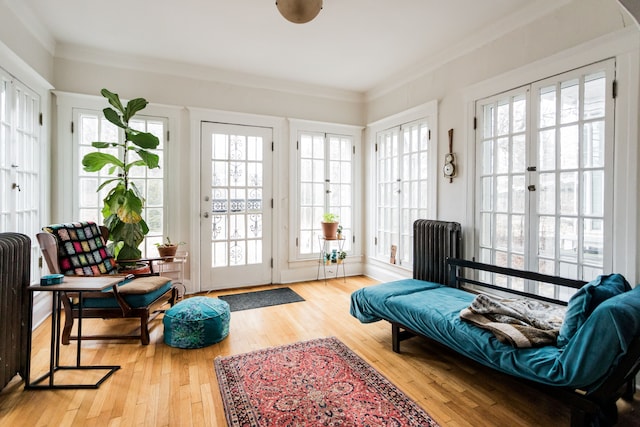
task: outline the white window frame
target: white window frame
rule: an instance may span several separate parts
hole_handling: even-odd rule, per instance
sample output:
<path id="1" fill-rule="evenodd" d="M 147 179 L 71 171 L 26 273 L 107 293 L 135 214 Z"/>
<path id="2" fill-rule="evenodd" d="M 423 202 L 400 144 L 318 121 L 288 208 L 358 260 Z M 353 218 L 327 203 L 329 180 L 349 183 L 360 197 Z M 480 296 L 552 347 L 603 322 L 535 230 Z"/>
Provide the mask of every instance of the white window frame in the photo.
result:
<path id="1" fill-rule="evenodd" d="M 377 198 L 378 190 L 378 183 L 376 143 L 379 134 L 393 128 L 398 128 L 398 145 L 402 144 L 402 134 L 399 130 L 404 126 L 421 122 L 426 124 L 431 135 L 429 143 L 427 163 L 428 167 L 426 182 L 427 190 L 426 210 L 424 208 L 424 219 L 437 219 L 437 184 L 440 173 L 438 166 L 438 101 L 431 101 L 406 111 L 367 125 L 367 136 L 370 153 L 370 162 L 372 166 L 369 172 L 369 181 L 371 185 L 367 192 L 371 197 L 367 208 L 372 214 L 368 216 L 367 229 L 371 231 L 366 237 L 370 261 L 374 267 L 379 267 L 395 269 L 406 272 L 413 270 L 412 259 L 413 247 L 407 248 L 398 247 L 398 256 L 405 258 L 402 264 L 390 264 L 390 248 L 378 250 L 377 244 L 378 224 L 378 202 Z M 413 234 L 413 221 L 405 221 L 404 228 L 397 231 L 398 236 L 404 236 L 411 241 Z"/>
<path id="2" fill-rule="evenodd" d="M 291 174 L 289 193 L 291 198 L 290 209 L 289 213 L 291 220 L 289 254 L 289 261 L 293 262 L 313 260 L 317 261 L 320 252 L 320 248 L 317 242 L 312 242 L 312 254 L 300 254 L 300 235 L 301 221 L 299 209 L 300 205 L 300 152 L 298 142 L 301 133 L 320 135 L 324 135 L 327 141 L 332 136 L 351 138 L 353 145 L 353 153 L 351 170 L 352 176 L 351 196 L 352 200 L 352 227 L 345 236 L 352 241 L 347 256 L 361 256 L 360 239 L 362 227 L 362 221 L 357 220 L 362 217 L 362 200 L 363 189 L 360 177 L 362 168 L 361 141 L 362 127 L 348 125 L 293 119 L 289 119 L 290 140 L 292 153 L 290 166 Z M 321 228 L 319 223 L 322 218 L 318 218 L 318 228 Z"/>
<path id="3" fill-rule="evenodd" d="M 78 147 L 78 123 L 74 121 L 80 112 L 89 112 L 96 113 L 98 117 L 102 117 L 102 109 L 108 106 L 107 101 L 101 97 L 62 92 L 55 92 L 58 116 L 58 149 L 62 152 L 71 154 L 58 157 L 56 164 L 58 171 L 64 171 L 59 174 L 57 183 L 59 190 L 60 202 L 53 205 L 55 209 L 53 216 L 55 222 L 70 222 L 79 220 L 78 183 L 82 159 Z M 163 229 L 161 233 L 153 234 L 148 234 L 140 248 L 145 256 L 153 257 L 157 255 L 154 243 L 172 235 L 172 230 L 179 230 L 181 225 L 176 223 L 175 206 L 166 202 L 172 195 L 180 191 L 175 180 L 166 179 L 171 175 L 171 170 L 178 167 L 176 162 L 180 158 L 178 144 L 174 140 L 174 135 L 179 135 L 178 122 L 179 108 L 149 104 L 141 114 L 135 118 L 165 121 L 165 145 L 161 159 L 161 168 L 163 176 L 163 195 L 164 199 L 163 214 Z M 101 210 L 103 195 L 100 194 L 98 203 Z M 102 216 L 99 212 L 98 224 L 102 224 Z"/>
<path id="4" fill-rule="evenodd" d="M 550 77 L 477 102 L 476 194 L 480 195 L 476 207 L 476 222 L 479 235 L 474 252 L 479 261 L 500 266 L 528 270 L 575 279 L 590 280 L 604 271 L 610 271 L 612 260 L 610 238 L 613 224 L 612 204 L 613 196 L 612 174 L 613 154 L 614 101 L 612 95 L 612 85 L 614 78 L 614 60 L 607 60 Z M 563 129 L 576 129 L 576 146 L 571 153 L 582 153 L 582 134 L 577 130 L 586 129 L 594 120 L 582 117 L 584 77 L 602 72 L 605 77 L 605 114 L 596 121 L 606 121 L 603 151 L 605 162 L 602 167 L 582 166 L 582 160 L 576 155 L 576 165 L 562 167 L 561 149 L 563 145 L 560 136 Z M 554 97 L 562 84 L 577 81 L 570 87 L 578 89 L 579 111 L 575 112 L 577 118 L 561 124 L 554 115 L 552 124 L 540 125 L 540 89 L 552 87 Z M 579 207 L 583 188 L 583 175 L 600 170 L 604 173 L 603 209 L 602 216 L 585 212 Z M 579 223 L 594 218 L 604 220 L 602 266 L 590 262 L 591 257 L 583 252 L 583 238 Z M 498 284 L 558 299 L 568 299 L 570 295 L 560 295 L 561 289 L 553 286 L 525 283 L 521 280 L 509 280 L 497 276 L 492 278 Z M 562 197 L 560 178 L 562 174 L 576 175 L 575 212 L 562 212 L 561 205 Z M 575 221 L 577 235 L 574 249 L 562 257 L 560 239 L 561 221 Z M 539 231 L 542 217 L 554 220 L 553 244 L 545 253 L 539 251 Z M 553 212 L 540 212 L 539 198 L 543 196 L 544 186 L 539 178 L 543 175 L 553 177 Z M 554 134 L 554 157 L 542 164 L 539 153 L 541 132 Z M 499 134 L 501 110 L 510 126 Z M 492 144 L 494 157 L 488 158 L 484 143 Z M 560 111 L 560 96 L 555 101 L 553 112 Z M 499 197 L 498 192 L 502 188 L 508 191 L 507 197 Z M 515 163 L 514 151 L 525 156 Z M 525 106 L 524 112 L 514 107 L 523 101 Z M 500 218 L 509 218 L 500 227 L 496 219 Z M 488 118 L 485 113 L 487 106 L 493 114 Z M 485 191 L 490 191 L 489 199 L 482 197 Z M 514 129 L 514 123 L 520 123 L 519 129 Z M 524 115 L 518 118 L 516 111 Z M 485 183 L 492 183 L 491 188 Z"/>
<path id="5" fill-rule="evenodd" d="M 637 191 L 638 173 L 637 165 L 640 151 L 637 142 L 639 131 L 637 123 L 637 112 L 640 107 L 637 96 L 640 91 L 640 83 L 637 78 L 640 73 L 640 41 L 637 37 L 637 32 L 625 29 L 614 34 L 591 41 L 519 68 L 467 87 L 463 94 L 468 125 L 466 129 L 467 152 L 469 157 L 467 180 L 467 188 L 475 188 L 476 175 L 476 146 L 475 130 L 473 126 L 476 101 L 503 92 L 507 89 L 521 86 L 610 58 L 615 58 L 616 62 L 615 78 L 619 89 L 615 100 L 616 108 L 614 123 L 614 168 L 612 176 L 615 193 L 613 204 L 613 220 L 615 224 L 611 237 L 612 247 L 611 252 L 612 256 L 611 271 L 624 274 L 631 283 L 640 280 L 638 265 L 640 261 L 638 249 L 638 195 Z M 470 191 L 468 195 L 466 222 L 474 225 L 465 230 L 465 239 L 464 256 L 468 259 L 476 258 L 474 251 L 478 237 L 475 212 L 476 195 L 474 191 Z"/>
<path id="6" fill-rule="evenodd" d="M 31 258 L 30 275 L 32 283 L 36 282 L 42 274 L 39 265 L 40 251 L 35 236 L 42 226 L 42 222 L 47 218 L 45 203 L 48 199 L 47 194 L 48 188 L 45 184 L 48 169 L 46 165 L 49 149 L 47 141 L 44 137 L 45 128 L 43 124 L 43 96 L 4 69 L 0 67 L 0 82 L 6 86 L 0 111 L 0 129 L 8 139 L 0 144 L 0 157 L 4 158 L 0 164 L 0 183 L 2 187 L 0 198 L 0 232 L 17 232 L 27 235 L 31 240 L 30 254 Z"/>

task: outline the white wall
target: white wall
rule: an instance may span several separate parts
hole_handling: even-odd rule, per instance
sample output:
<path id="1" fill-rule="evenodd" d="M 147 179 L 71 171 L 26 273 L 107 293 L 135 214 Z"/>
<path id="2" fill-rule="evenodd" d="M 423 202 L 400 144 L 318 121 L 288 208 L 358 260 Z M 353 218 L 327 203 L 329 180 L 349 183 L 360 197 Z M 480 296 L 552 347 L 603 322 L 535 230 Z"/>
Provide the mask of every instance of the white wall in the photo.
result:
<path id="1" fill-rule="evenodd" d="M 565 71 L 620 54 L 628 56 L 622 62 L 633 61 L 638 49 L 636 41 L 639 33 L 632 19 L 615 0 L 576 0 L 548 15 L 535 20 L 503 36 L 482 45 L 445 63 L 431 65 L 424 75 L 401 86 L 385 91 L 383 86 L 367 95 L 367 124 L 431 100 L 439 102 L 438 164 L 442 166 L 444 155 L 448 150 L 447 130 L 454 128 L 453 150 L 457 155 L 457 176 L 452 183 L 442 177 L 438 183 L 438 219 L 460 222 L 463 226 L 463 236 L 469 240 L 473 237 L 473 201 L 475 186 L 473 178 L 475 157 L 472 151 L 474 134 L 472 127 L 473 101 Z M 618 116 L 617 122 L 627 126 L 637 119 L 637 70 L 627 64 L 625 79 L 631 79 L 616 103 L 627 102 L 636 108 L 623 119 Z M 634 155 L 632 161 L 637 164 L 638 152 L 634 148 L 638 130 L 625 129 L 625 140 L 616 144 Z M 640 280 L 635 267 L 637 251 L 633 242 L 634 249 L 624 265 L 618 262 L 620 269 L 630 275 L 629 281 Z M 636 214 L 637 192 L 628 188 L 633 197 L 633 205 L 623 207 Z M 615 50 L 607 50 L 611 39 L 626 39 Z M 637 182 L 637 170 L 629 168 L 631 182 Z M 365 149 L 371 149 L 372 136 L 368 135 L 364 144 L 369 144 Z M 631 241 L 638 231 L 638 219 L 632 230 Z M 465 244 L 467 257 L 473 244 L 468 240 Z M 606 46 L 593 54 L 591 45 Z M 629 221 L 629 211 L 621 213 Z M 573 63 L 565 57 L 574 56 Z M 629 73 L 635 73 L 635 82 Z M 620 234 L 629 239 L 624 231 Z"/>
<path id="2" fill-rule="evenodd" d="M 190 292 L 199 291 L 199 207 L 200 203 L 198 167 L 200 144 L 199 121 L 211 121 L 273 127 L 274 131 L 274 197 L 276 201 L 274 209 L 274 262 L 273 282 L 282 282 L 316 278 L 317 263 L 288 263 L 289 231 L 288 183 L 291 148 L 287 118 L 303 119 L 329 123 L 358 124 L 364 121 L 363 94 L 333 89 L 304 86 L 273 80 L 260 79 L 253 76 L 228 76 L 216 70 L 193 67 L 186 69 L 179 64 L 155 63 L 119 55 L 100 56 L 64 45 L 55 61 L 55 84 L 57 93 L 95 95 L 104 87 L 116 92 L 124 99 L 143 97 L 151 102 L 150 108 L 170 105 L 180 110 L 176 132 L 172 132 L 169 146 L 181 148 L 168 157 L 167 175 L 175 191 L 171 192 L 168 208 L 168 233 L 175 239 L 186 241 L 190 257 L 188 288 Z M 55 151 L 68 152 L 71 138 L 65 118 L 54 139 Z M 66 219 L 65 205 L 54 206 L 54 221 Z M 359 262 L 349 266 L 350 274 L 359 274 L 363 271 Z M 63 189 L 64 174 L 57 174 L 54 186 Z M 70 169 L 61 165 L 62 157 L 56 161 L 60 172 Z M 63 190 L 53 198 L 63 200 Z M 63 106 L 68 116 L 69 101 Z"/>
<path id="3" fill-rule="evenodd" d="M 57 91 L 95 95 L 105 86 L 126 98 L 144 96 L 154 104 L 167 105 L 180 109 L 177 135 L 171 137 L 182 148 L 171 167 L 171 175 L 180 191 L 172 197 L 172 217 L 179 219 L 181 230 L 193 230 L 196 221 L 190 208 L 192 180 L 190 176 L 195 144 L 189 110 L 193 108 L 209 112 L 212 120 L 221 112 L 307 120 L 363 126 L 432 101 L 438 101 L 438 149 L 440 164 L 446 151 L 448 129 L 454 128 L 454 150 L 458 156 L 458 176 L 452 184 L 442 178 L 438 182 L 437 212 L 440 219 L 459 221 L 468 232 L 473 225 L 469 219 L 474 191 L 469 172 L 473 160 L 466 152 L 469 145 L 470 90 L 487 81 L 522 70 L 530 71 L 548 58 L 635 25 L 633 20 L 616 0 L 575 0 L 544 17 L 525 23 L 522 27 L 489 41 L 485 40 L 457 56 L 453 52 L 439 57 L 454 58 L 444 63 L 430 64 L 422 75 L 399 86 L 392 80 L 366 94 L 303 85 L 242 75 L 233 75 L 216 70 L 82 50 L 76 46 L 55 45 L 56 58 L 52 60 L 52 49 L 45 37 L 36 38 L 26 31 L 11 9 L 20 2 L 0 2 L 0 41 L 47 81 L 51 81 Z M 281 148 L 279 177 L 281 181 L 288 178 L 288 129 L 285 121 L 275 145 Z M 282 189 L 281 200 L 286 201 L 287 182 L 276 182 L 273 187 Z M 280 225 L 288 222 L 288 210 L 283 208 Z M 284 255 L 288 243 L 284 240 L 278 244 Z M 362 155 L 367 160 L 369 147 L 365 141 Z M 638 105 L 637 82 L 635 83 L 635 100 L 629 105 Z M 52 178 L 54 188 L 58 185 L 57 170 Z M 640 255 L 636 254 L 629 263 L 636 264 Z M 54 139 L 54 151 L 61 142 Z M 52 221 L 61 210 L 59 206 L 54 213 Z M 369 178 L 364 172 L 362 178 L 365 182 Z M 541 69 L 538 78 L 546 77 Z M 638 130 L 626 129 L 629 135 Z"/>

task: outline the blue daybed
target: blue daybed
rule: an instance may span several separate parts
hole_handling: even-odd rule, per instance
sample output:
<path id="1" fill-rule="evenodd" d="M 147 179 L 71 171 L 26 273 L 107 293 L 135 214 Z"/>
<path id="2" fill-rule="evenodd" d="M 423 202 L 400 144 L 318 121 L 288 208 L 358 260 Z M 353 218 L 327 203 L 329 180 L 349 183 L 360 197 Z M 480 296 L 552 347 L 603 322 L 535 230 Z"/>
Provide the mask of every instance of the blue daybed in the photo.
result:
<path id="1" fill-rule="evenodd" d="M 439 283 L 425 279 L 425 268 L 418 263 L 414 265 L 414 278 L 371 286 L 355 291 L 351 297 L 351 314 L 365 324 L 387 319 L 392 325 L 392 348 L 399 353 L 401 340 L 419 335 L 432 339 L 486 366 L 528 381 L 565 398 L 572 407 L 572 425 L 591 425 L 596 421 L 605 425 L 615 422 L 617 414 L 615 403 L 619 397 L 632 398 L 635 388 L 635 377 L 640 367 L 640 286 L 632 290 L 624 278 L 619 275 L 602 276 L 589 283 L 450 258 L 439 261 L 449 270 L 443 278 L 441 272 L 445 268 L 438 268 Z M 501 288 L 491 283 L 480 282 L 478 271 L 571 287 L 579 289 L 569 301 L 565 317 L 559 332 L 557 343 L 534 348 L 519 348 L 501 341 L 491 332 L 461 319 L 460 313 L 471 305 L 477 294 L 461 287 L 487 288 L 514 293 L 519 297 L 540 298 L 523 292 Z M 433 252 L 433 235 L 414 246 L 414 259 Z M 434 222 L 419 220 L 414 226 L 414 235 L 421 236 L 425 227 L 432 227 Z M 449 230 L 459 231 L 451 239 L 456 240 L 460 229 L 449 225 Z M 541 298 L 547 302 L 560 302 L 550 298 Z M 445 251 L 451 254 L 457 253 L 449 248 Z"/>

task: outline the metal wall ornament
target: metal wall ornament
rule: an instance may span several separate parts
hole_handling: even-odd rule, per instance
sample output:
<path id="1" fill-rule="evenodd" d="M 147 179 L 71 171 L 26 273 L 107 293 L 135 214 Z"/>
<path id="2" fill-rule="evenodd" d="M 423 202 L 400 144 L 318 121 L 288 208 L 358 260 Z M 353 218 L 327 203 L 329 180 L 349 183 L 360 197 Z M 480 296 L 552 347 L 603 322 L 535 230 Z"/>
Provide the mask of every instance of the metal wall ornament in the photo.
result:
<path id="1" fill-rule="evenodd" d="M 323 5 L 323 0 L 277 0 L 276 5 L 279 11 L 284 18 L 293 23 L 301 24 L 302 23 L 306 23 L 314 19 L 319 13 Z"/>

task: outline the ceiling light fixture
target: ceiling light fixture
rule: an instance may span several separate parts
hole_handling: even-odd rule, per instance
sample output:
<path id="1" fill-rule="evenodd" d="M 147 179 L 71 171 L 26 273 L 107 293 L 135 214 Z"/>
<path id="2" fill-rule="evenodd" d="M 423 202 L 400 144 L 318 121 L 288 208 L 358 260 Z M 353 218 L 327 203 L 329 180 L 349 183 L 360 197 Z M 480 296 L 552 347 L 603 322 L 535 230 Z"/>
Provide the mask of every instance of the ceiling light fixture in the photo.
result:
<path id="1" fill-rule="evenodd" d="M 282 16 L 289 21 L 295 23 L 305 23 L 310 21 L 316 17 L 322 8 L 323 2 L 322 0 L 277 0 L 276 3 L 278 9 Z"/>

